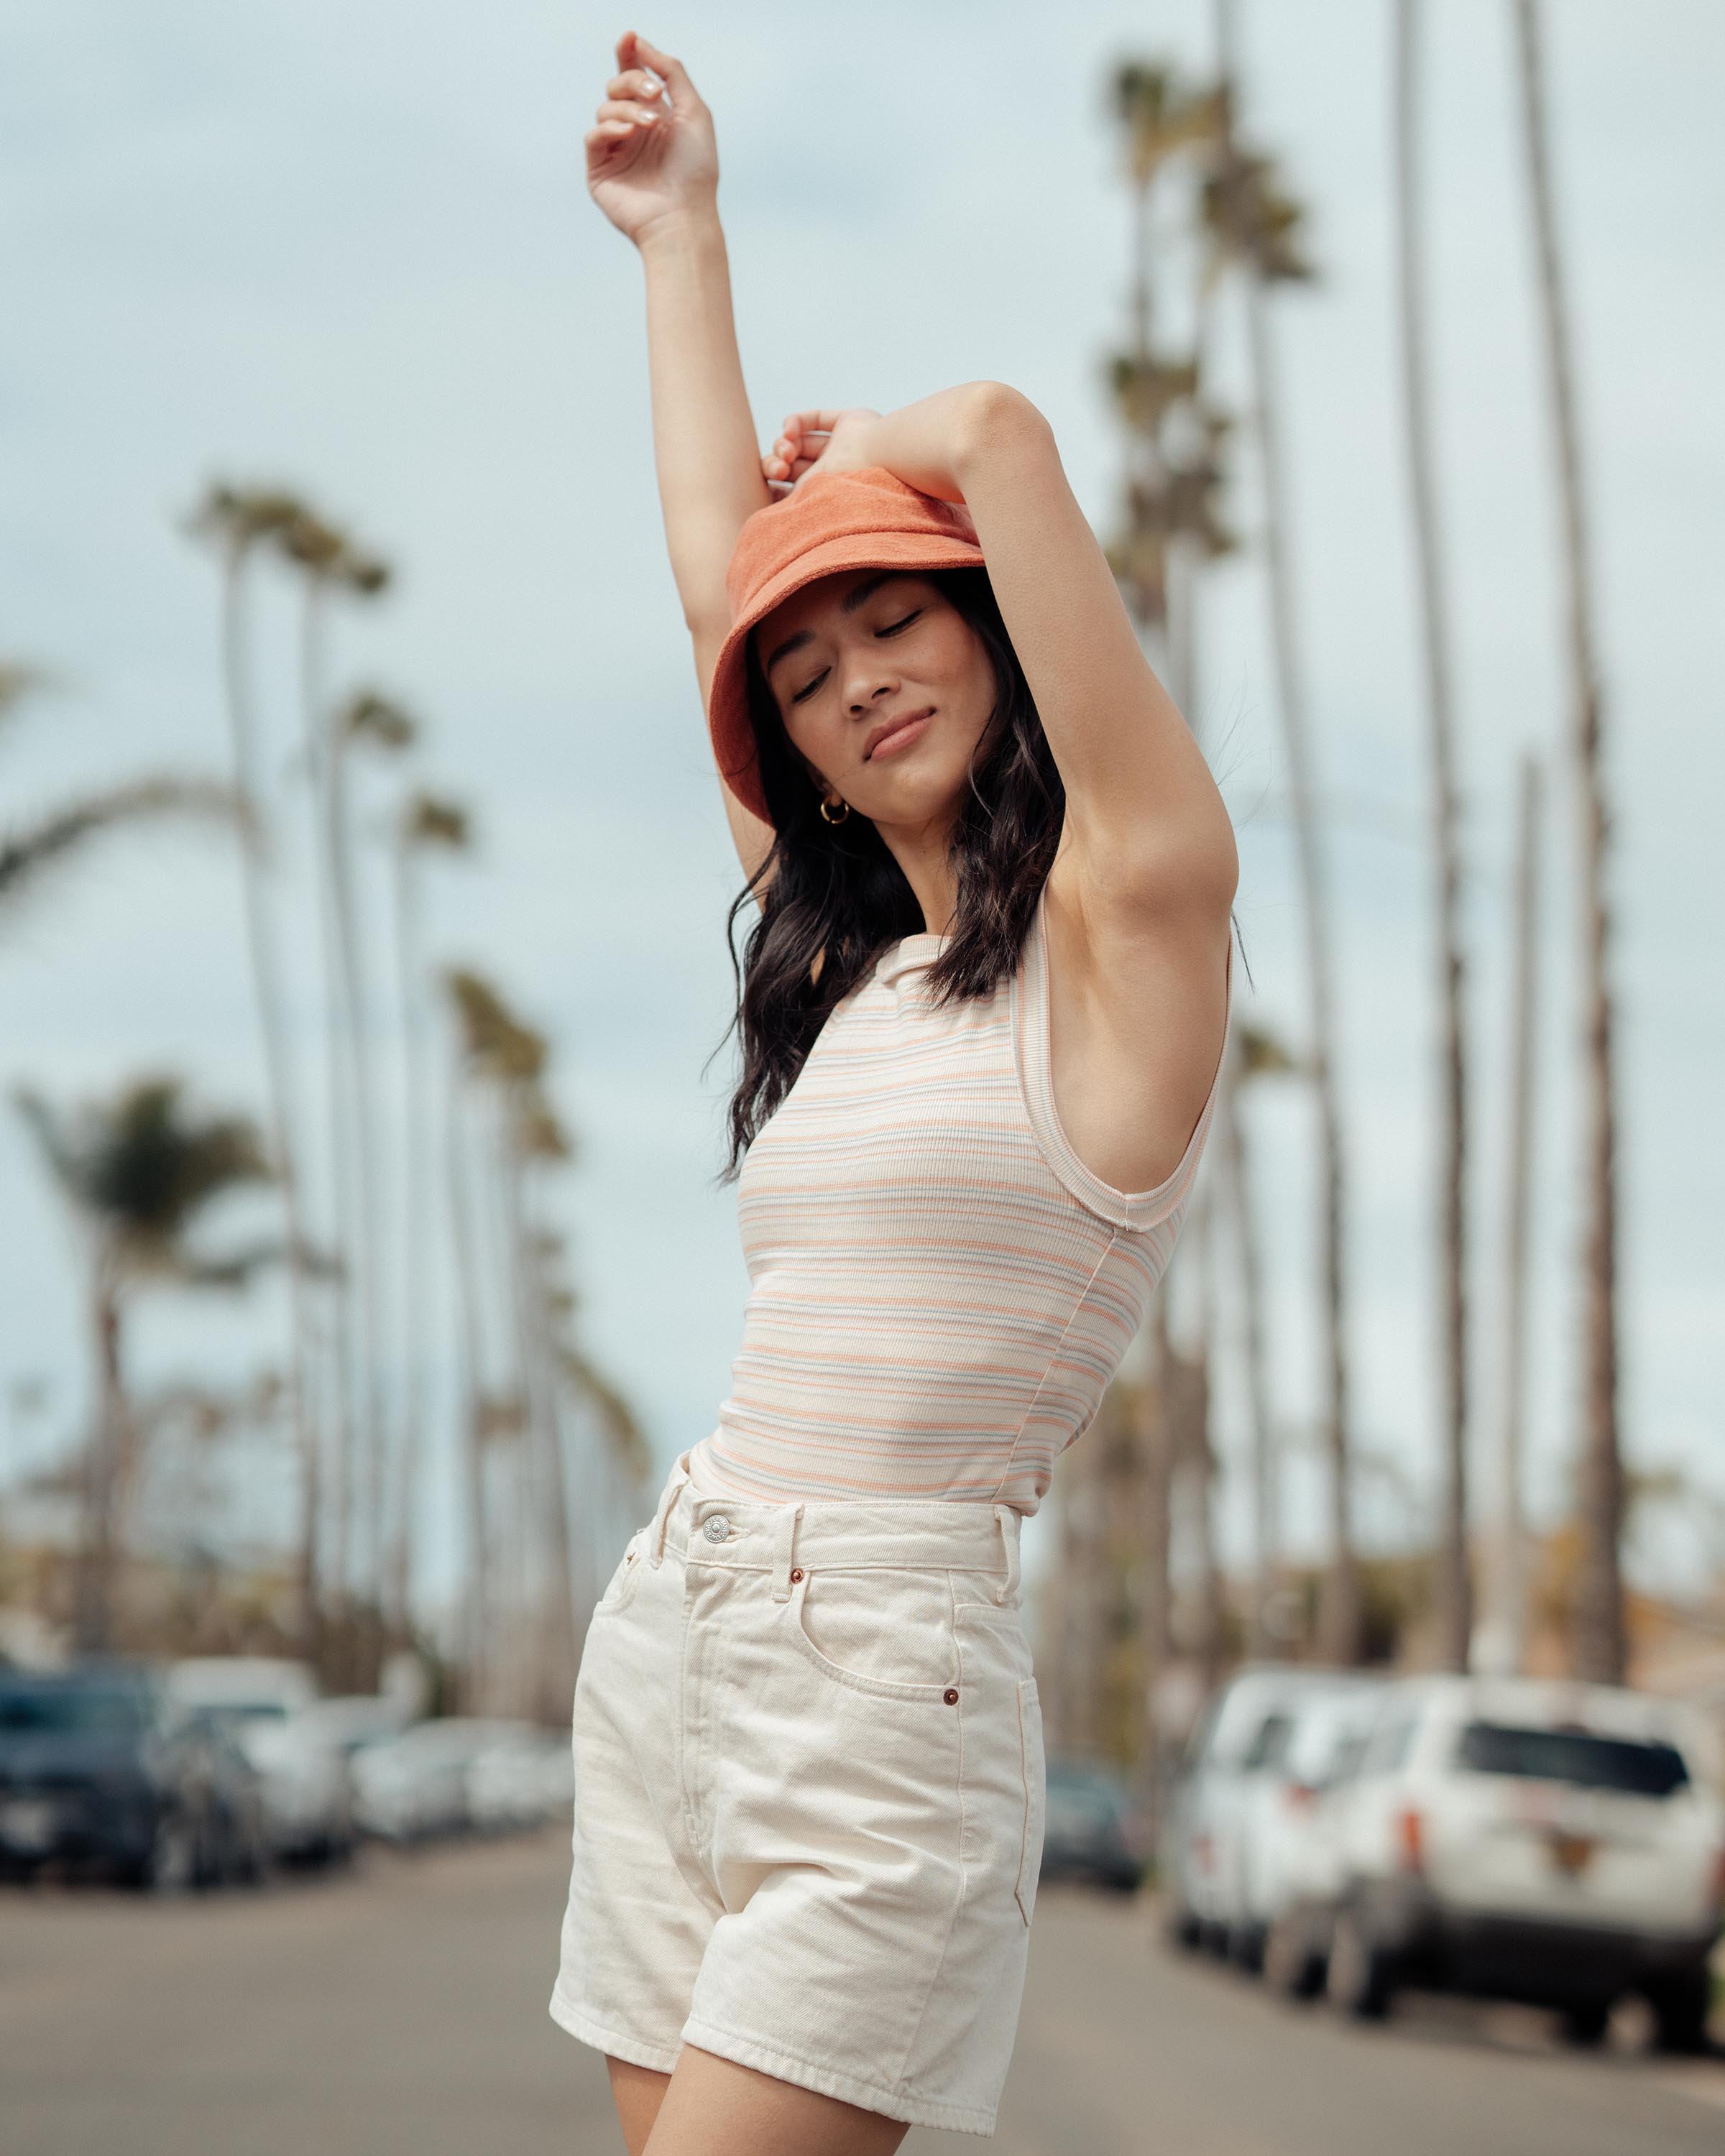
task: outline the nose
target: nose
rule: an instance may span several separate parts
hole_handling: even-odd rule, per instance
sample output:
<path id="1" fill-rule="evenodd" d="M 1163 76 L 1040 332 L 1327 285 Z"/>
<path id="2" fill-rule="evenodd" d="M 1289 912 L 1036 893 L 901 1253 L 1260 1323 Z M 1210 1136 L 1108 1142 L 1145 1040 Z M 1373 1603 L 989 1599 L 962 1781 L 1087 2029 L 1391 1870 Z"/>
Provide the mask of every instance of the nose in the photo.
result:
<path id="1" fill-rule="evenodd" d="M 865 711 L 870 704 L 892 692 L 897 683 L 897 676 L 883 668 L 880 652 L 865 652 L 854 665 L 847 685 L 847 709 L 854 714 Z"/>

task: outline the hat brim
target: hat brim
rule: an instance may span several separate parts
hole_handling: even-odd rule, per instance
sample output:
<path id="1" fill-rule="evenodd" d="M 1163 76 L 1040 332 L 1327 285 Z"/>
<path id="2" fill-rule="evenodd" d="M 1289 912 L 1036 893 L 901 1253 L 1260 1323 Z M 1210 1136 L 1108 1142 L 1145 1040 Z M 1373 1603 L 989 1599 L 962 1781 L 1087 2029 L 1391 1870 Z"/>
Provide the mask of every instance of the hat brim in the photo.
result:
<path id="1" fill-rule="evenodd" d="M 708 720 L 714 754 L 724 782 L 743 805 L 764 822 L 773 823 L 761 783 L 754 735 L 747 712 L 746 647 L 749 634 L 762 618 L 798 590 L 824 576 L 844 570 L 892 568 L 909 571 L 984 567 L 981 547 L 953 534 L 883 531 L 838 534 L 809 547 L 765 584 L 728 631 L 714 669 L 708 701 Z"/>

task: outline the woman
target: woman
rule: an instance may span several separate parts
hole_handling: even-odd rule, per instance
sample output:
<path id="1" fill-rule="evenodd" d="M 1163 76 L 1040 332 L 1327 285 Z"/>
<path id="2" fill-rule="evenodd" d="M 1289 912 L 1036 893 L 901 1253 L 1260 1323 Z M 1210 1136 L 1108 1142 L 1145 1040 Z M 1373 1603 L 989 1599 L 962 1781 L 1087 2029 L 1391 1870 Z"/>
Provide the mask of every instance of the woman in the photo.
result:
<path id="1" fill-rule="evenodd" d="M 1040 414 L 1000 383 L 965 383 L 896 411 L 796 413 L 760 459 L 734 341 L 711 120 L 680 62 L 629 33 L 586 143 L 593 198 L 639 249 L 646 279 L 655 456 L 665 527 L 738 853 L 759 915 L 747 942 L 730 1162 L 752 1282 L 742 1346 L 715 1430 L 683 1454 L 593 1614 L 576 1693 L 574 1861 L 552 2015 L 606 2055 L 629 2150 L 878 2156 L 916 2123 L 989 2135 L 1016 2027 L 1042 1834 L 1041 1720 L 1018 1596 L 1019 1525 L 1045 1493 L 1056 1454 L 1087 1424 L 1168 1259 L 1210 1119 L 1226 1026 L 1235 850 L 1227 814 L 1189 731 L 1147 665 Z"/>

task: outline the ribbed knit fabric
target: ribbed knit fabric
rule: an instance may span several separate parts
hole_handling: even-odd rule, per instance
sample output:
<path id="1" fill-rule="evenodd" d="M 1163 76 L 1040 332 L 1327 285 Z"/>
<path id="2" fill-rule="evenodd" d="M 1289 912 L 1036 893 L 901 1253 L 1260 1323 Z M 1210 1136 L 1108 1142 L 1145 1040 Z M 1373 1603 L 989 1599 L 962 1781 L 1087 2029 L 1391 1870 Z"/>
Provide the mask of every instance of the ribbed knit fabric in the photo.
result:
<path id="1" fill-rule="evenodd" d="M 1091 1173 L 1075 1154 L 1058 1118 L 1050 1081 L 1048 960 L 1041 896 L 1016 971 L 988 998 L 937 1006 L 923 987 L 944 939 L 928 932 L 904 937 L 834 1007 L 791 1089 L 752 1143 L 738 1176 L 738 1216 L 751 1284 L 742 1342 L 716 1429 L 691 1450 L 690 1474 L 705 1493 L 759 1501 L 914 1498 L 999 1501 L 1032 1514 L 1049 1487 L 1055 1457 L 1087 1428 L 1169 1260 L 1215 1109 L 1214 1083 L 1178 1168 L 1155 1190 L 1122 1194 Z"/>

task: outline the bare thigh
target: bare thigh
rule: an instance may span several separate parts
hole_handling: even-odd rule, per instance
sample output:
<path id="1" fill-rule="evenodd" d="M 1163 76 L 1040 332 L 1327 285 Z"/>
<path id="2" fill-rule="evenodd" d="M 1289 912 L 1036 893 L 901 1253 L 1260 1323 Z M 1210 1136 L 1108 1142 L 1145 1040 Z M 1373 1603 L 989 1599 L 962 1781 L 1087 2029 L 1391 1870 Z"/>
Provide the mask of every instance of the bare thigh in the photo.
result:
<path id="1" fill-rule="evenodd" d="M 909 2130 L 905 2124 L 685 2045 L 671 2076 L 608 2058 L 613 2092 L 629 2156 L 733 2156 L 743 2149 L 751 2156 L 893 2156 Z"/>
<path id="2" fill-rule="evenodd" d="M 610 2079 L 611 2090 L 629 2156 L 641 2156 L 670 2082 L 670 2076 L 608 2056 L 606 2061 Z"/>

